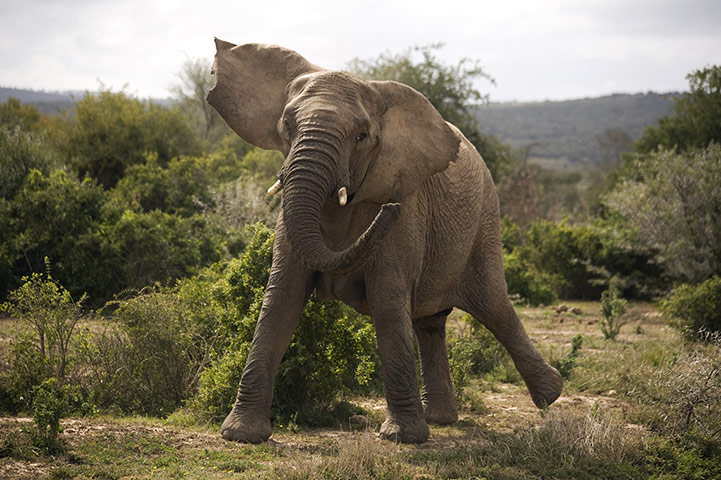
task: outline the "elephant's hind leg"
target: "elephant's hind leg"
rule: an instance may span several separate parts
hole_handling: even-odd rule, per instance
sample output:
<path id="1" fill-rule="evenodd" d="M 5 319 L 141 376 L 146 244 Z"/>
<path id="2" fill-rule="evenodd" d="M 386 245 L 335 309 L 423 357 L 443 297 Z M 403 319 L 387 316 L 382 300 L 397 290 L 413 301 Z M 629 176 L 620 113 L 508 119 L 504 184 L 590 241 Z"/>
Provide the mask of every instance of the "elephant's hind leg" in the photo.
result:
<path id="1" fill-rule="evenodd" d="M 497 249 L 489 250 L 490 246 L 486 244 L 485 249 L 477 249 L 471 266 L 464 279 L 457 306 L 472 315 L 493 333 L 510 354 L 516 367 L 524 380 L 537 407 L 543 408 L 554 402 L 561 394 L 563 383 L 559 371 L 547 364 L 526 333 L 508 297 L 506 284 L 503 271 L 500 241 L 497 241 Z"/>
<path id="2" fill-rule="evenodd" d="M 458 416 L 454 388 L 451 380 L 447 353 L 445 327 L 448 312 L 441 312 L 435 315 L 416 319 L 413 324 L 415 334 L 418 342 L 421 364 L 421 372 L 423 380 L 422 401 L 426 422 L 442 425 L 456 423 Z"/>

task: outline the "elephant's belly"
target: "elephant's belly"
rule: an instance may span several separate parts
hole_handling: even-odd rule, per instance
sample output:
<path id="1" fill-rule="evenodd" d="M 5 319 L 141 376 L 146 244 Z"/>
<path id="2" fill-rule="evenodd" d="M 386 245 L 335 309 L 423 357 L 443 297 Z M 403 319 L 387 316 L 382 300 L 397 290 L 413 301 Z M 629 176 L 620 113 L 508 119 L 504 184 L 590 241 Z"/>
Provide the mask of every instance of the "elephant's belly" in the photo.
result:
<path id="1" fill-rule="evenodd" d="M 339 277 L 329 275 L 319 272 L 316 287 L 316 294 L 319 299 L 324 300 L 339 300 L 350 306 L 362 314 L 367 315 L 371 314 L 366 293 L 365 281 L 361 276 Z"/>

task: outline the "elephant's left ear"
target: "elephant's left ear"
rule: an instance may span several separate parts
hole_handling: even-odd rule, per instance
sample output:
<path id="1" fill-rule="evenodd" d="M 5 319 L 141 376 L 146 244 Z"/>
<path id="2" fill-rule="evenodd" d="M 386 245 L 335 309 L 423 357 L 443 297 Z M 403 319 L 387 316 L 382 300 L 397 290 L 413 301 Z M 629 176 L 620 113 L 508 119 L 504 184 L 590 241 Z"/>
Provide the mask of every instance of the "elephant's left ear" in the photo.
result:
<path id="1" fill-rule="evenodd" d="M 381 202 L 400 201 L 413 192 L 424 182 L 433 175 L 446 169 L 457 156 L 461 140 L 427 99 L 417 91 L 405 85 L 390 81 L 370 82 L 385 102 L 387 109 L 382 119 L 379 157 L 372 162 L 366 177 L 355 196 L 360 200 L 369 200 Z"/>

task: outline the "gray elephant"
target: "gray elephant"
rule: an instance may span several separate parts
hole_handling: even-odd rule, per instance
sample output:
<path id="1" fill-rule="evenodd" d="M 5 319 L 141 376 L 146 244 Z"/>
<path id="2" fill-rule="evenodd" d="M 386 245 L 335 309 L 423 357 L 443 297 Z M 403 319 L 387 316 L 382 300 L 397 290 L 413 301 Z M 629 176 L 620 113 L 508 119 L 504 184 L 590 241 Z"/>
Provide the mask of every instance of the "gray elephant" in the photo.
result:
<path id="1" fill-rule="evenodd" d="M 237 134 L 255 146 L 282 151 L 286 158 L 270 194 L 282 189 L 282 206 L 276 229 L 271 272 L 258 322 L 233 409 L 221 426 L 224 439 L 256 443 L 267 440 L 272 433 L 269 417 L 274 376 L 300 318 L 301 310 L 314 290 L 319 299 L 339 299 L 372 319 L 376 331 L 388 416 L 379 431 L 382 437 L 395 441 L 421 444 L 429 435 L 428 422 L 444 425 L 458 419 L 445 342 L 445 319 L 455 306 L 480 320 L 507 349 L 539 409 L 550 404 L 561 394 L 562 380 L 558 372 L 547 364 L 528 338 L 508 298 L 502 262 L 499 209 L 495 185 L 481 157 L 459 130 L 446 122 L 422 94 L 404 85 L 388 81 L 364 81 L 348 73 L 325 70 L 308 62 L 296 52 L 276 46 L 252 44 L 238 46 L 216 39 L 215 84 L 207 99 Z M 418 341 L 423 387 L 419 396 L 413 335 Z"/>

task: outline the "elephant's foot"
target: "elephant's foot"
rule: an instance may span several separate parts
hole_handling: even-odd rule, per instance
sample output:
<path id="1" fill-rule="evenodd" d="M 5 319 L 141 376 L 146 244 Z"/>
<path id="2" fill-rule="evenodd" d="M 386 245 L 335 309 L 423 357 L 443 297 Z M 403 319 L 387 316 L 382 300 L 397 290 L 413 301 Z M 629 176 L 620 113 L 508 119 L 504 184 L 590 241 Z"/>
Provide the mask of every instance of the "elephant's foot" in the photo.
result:
<path id="1" fill-rule="evenodd" d="M 380 429 L 380 436 L 387 440 L 398 443 L 412 443 L 417 444 L 425 442 L 430 435 L 430 431 L 424 419 L 419 417 L 409 422 L 404 422 L 398 421 L 389 416 L 382 425 Z"/>
<path id="2" fill-rule="evenodd" d="M 258 444 L 268 440 L 272 432 L 270 422 L 268 417 L 264 415 L 252 415 L 241 413 L 235 406 L 223 423 L 221 428 L 221 432 L 224 439 L 238 442 Z"/>
<path id="3" fill-rule="evenodd" d="M 554 402 L 561 394 L 563 387 L 563 380 L 559 372 L 554 368 L 546 364 L 542 370 L 529 377 L 524 379 L 526 383 L 533 401 L 538 408 L 545 408 Z"/>
<path id="4" fill-rule="evenodd" d="M 423 402 L 424 414 L 426 422 L 438 425 L 446 425 L 456 423 L 458 419 L 458 413 L 455 396 L 452 392 L 445 392 L 441 394 L 434 394 L 424 395 Z"/>

